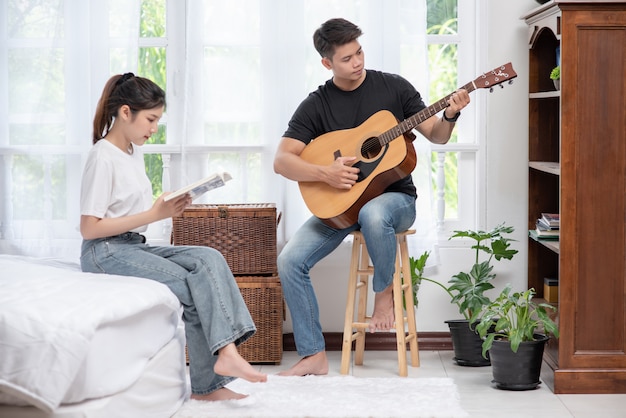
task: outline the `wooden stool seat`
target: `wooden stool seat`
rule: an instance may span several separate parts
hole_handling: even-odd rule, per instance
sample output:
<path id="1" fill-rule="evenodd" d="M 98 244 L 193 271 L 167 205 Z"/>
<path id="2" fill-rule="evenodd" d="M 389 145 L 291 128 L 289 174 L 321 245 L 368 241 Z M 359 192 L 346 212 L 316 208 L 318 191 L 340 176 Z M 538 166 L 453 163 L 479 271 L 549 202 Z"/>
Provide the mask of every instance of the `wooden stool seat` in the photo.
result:
<path id="1" fill-rule="evenodd" d="M 362 365 L 365 346 L 365 337 L 371 317 L 366 315 L 369 277 L 373 274 L 374 268 L 370 263 L 369 253 L 363 235 L 359 230 L 352 233 L 354 238 L 352 251 L 343 337 L 341 367 L 340 374 L 348 374 L 353 341 L 355 341 L 355 365 Z M 407 363 L 407 343 L 409 343 L 411 358 L 411 366 L 419 367 L 418 345 L 412 284 L 407 239 L 407 235 L 414 234 L 416 230 L 408 230 L 396 234 L 397 249 L 395 271 L 393 278 L 393 291 L 396 341 L 400 376 L 404 377 L 408 376 Z M 355 319 L 355 305 L 357 305 L 357 292 L 358 294 L 358 305 Z M 406 277 L 406 284 L 402 284 L 402 277 Z M 408 334 L 405 330 L 405 324 L 408 324 Z"/>

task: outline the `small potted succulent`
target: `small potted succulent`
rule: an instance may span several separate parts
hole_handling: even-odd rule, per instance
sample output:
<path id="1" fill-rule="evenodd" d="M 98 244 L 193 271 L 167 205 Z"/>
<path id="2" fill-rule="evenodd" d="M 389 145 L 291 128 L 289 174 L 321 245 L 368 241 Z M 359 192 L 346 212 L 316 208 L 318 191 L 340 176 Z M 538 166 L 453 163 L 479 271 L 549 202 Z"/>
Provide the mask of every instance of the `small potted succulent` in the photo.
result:
<path id="1" fill-rule="evenodd" d="M 560 90 L 560 65 L 559 65 L 552 69 L 552 70 L 550 74 L 550 79 L 552 79 L 556 90 Z"/>

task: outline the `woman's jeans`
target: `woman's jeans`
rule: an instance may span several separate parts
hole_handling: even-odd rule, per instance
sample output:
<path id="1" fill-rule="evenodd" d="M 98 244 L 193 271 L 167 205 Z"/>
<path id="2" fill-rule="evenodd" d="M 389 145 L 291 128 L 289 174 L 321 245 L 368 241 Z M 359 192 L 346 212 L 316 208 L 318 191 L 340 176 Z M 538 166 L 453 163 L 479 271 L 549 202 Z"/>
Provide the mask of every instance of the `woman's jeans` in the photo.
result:
<path id="1" fill-rule="evenodd" d="M 228 265 L 222 255 L 214 248 L 194 246 L 173 246 L 153 247 L 145 244 L 145 238 L 137 233 L 126 233 L 113 237 L 82 241 L 81 270 L 89 272 L 141 277 L 157 281 L 166 285 L 177 296 L 183 307 L 183 316 L 190 366 L 191 389 L 193 394 L 205 394 L 210 393 L 224 386 L 235 378 L 217 375 L 214 371 L 218 350 L 231 343 L 238 345 L 253 335 L 256 330 L 255 326 Z"/>
<path id="2" fill-rule="evenodd" d="M 404 231 L 412 226 L 415 220 L 415 197 L 400 192 L 388 192 L 371 200 L 361 208 L 357 224 L 344 229 L 336 229 L 329 226 L 316 217 L 311 217 L 305 223 L 287 243 L 278 257 L 278 270 L 286 302 L 291 315 L 297 351 L 300 356 L 309 356 L 325 350 L 325 344 L 319 319 L 319 308 L 310 277 L 310 270 L 319 261 L 336 249 L 347 235 L 353 231 L 360 229 L 367 244 L 370 257 L 374 266 L 373 287 L 374 292 L 380 292 L 387 288 L 392 282 L 394 272 L 397 247 L 395 233 Z"/>

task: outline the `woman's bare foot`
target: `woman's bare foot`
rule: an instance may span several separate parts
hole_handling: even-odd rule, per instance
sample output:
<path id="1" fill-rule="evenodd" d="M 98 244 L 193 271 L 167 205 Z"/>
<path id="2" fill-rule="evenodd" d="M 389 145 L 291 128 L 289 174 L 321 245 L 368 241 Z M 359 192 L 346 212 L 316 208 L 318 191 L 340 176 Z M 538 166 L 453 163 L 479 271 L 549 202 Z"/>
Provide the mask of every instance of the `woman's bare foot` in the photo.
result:
<path id="1" fill-rule="evenodd" d="M 386 331 L 392 329 L 394 326 L 394 310 L 392 284 L 384 290 L 375 294 L 374 310 L 367 329 L 372 333 L 376 332 L 377 330 Z"/>
<path id="2" fill-rule="evenodd" d="M 290 369 L 277 373 L 281 376 L 295 376 L 318 375 L 324 375 L 328 374 L 328 361 L 325 350 L 309 356 L 305 357 L 300 360 L 293 366 Z"/>
<path id="3" fill-rule="evenodd" d="M 219 350 L 218 358 L 214 367 L 214 371 L 218 374 L 224 376 L 230 376 L 244 379 L 251 382 L 267 382 L 267 375 L 258 371 L 247 362 L 239 353 L 233 343 L 231 343 Z"/>
<path id="4" fill-rule="evenodd" d="M 203 401 L 212 401 L 231 400 L 235 400 L 242 399 L 247 397 L 247 395 L 241 394 L 233 391 L 227 388 L 223 387 L 211 393 L 202 395 L 192 394 L 191 399 Z"/>

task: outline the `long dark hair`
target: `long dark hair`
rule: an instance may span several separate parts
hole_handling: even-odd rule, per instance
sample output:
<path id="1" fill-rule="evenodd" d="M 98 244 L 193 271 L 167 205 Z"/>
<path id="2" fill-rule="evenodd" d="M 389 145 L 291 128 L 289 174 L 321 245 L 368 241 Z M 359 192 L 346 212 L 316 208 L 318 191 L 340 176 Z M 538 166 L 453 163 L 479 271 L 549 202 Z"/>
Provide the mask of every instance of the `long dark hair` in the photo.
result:
<path id="1" fill-rule="evenodd" d="M 313 37 L 314 46 L 322 58 L 327 58 L 332 59 L 336 47 L 344 45 L 358 39 L 362 34 L 361 29 L 354 24 L 342 18 L 334 18 L 325 22 L 314 32 Z"/>
<path id="2" fill-rule="evenodd" d="M 117 114 L 121 106 L 125 105 L 129 106 L 133 115 L 140 110 L 151 109 L 166 105 L 165 92 L 159 86 L 149 79 L 137 76 L 132 73 L 126 73 L 112 76 L 107 82 L 104 88 L 95 113 L 93 124 L 93 132 L 92 139 L 94 144 L 104 137 L 109 131 L 113 125 L 113 121 Z"/>

